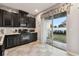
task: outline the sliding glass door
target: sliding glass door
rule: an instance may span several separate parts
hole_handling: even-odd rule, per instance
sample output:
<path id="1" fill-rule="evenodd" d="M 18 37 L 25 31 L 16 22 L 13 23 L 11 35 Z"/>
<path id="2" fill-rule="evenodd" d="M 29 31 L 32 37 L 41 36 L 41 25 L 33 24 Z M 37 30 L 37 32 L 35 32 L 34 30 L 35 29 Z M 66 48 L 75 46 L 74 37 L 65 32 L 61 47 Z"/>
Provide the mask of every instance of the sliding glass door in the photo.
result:
<path id="1" fill-rule="evenodd" d="M 66 40 L 67 42 L 66 38 L 66 34 L 67 28 L 66 29 L 67 16 L 66 12 L 61 12 L 63 13 L 55 14 L 53 17 L 53 21 L 52 24 L 53 26 L 52 29 L 53 27 L 52 31 L 53 33 L 51 34 L 53 35 L 52 37 L 53 39 L 52 38 L 53 44 L 53 46 L 55 46 L 61 49 L 66 50 L 67 45 L 66 44 Z"/>
<path id="2" fill-rule="evenodd" d="M 50 21 L 48 25 L 48 29 L 49 28 L 47 32 L 48 32 L 47 37 L 47 41 L 49 45 L 55 46 L 61 49 L 67 50 L 66 49 L 66 33 L 67 27 L 66 29 L 67 16 L 66 12 L 61 12 L 63 13 L 56 14 L 51 17 L 54 17 L 47 21 L 48 24 L 48 21 Z"/>
<path id="3" fill-rule="evenodd" d="M 53 40 L 64 43 L 66 43 L 66 20 L 67 16 L 64 16 L 60 17 L 53 19 L 53 38 L 54 36 Z"/>

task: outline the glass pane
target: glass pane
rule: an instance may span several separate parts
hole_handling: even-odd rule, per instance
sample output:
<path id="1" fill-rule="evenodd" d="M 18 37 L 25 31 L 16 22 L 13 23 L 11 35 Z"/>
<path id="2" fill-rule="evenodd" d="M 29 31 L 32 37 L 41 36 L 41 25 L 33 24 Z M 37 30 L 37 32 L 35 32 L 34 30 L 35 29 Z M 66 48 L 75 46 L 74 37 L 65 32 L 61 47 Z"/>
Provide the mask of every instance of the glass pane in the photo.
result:
<path id="1" fill-rule="evenodd" d="M 60 17 L 53 19 L 53 37 L 55 38 L 52 38 L 56 41 L 57 41 L 61 42 L 66 43 L 66 20 L 67 16 L 62 16 L 64 17 Z"/>

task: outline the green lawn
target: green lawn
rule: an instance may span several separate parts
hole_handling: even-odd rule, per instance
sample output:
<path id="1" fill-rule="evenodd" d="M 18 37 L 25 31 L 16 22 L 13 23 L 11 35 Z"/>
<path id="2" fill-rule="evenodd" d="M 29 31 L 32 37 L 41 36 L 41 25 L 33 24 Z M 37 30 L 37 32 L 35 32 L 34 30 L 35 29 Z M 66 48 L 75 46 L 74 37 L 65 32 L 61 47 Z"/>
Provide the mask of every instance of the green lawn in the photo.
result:
<path id="1" fill-rule="evenodd" d="M 54 39 L 54 40 L 59 41 L 65 43 L 66 43 L 66 35 L 60 34 L 55 34 L 53 35 Z"/>

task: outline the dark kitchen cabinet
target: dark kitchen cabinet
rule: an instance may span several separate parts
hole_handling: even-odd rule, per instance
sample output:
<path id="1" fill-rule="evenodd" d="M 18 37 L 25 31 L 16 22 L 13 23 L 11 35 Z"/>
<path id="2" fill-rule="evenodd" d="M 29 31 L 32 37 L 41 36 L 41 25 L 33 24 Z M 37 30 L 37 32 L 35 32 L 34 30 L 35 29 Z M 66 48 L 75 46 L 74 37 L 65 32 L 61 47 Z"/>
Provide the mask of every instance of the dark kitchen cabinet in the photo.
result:
<path id="1" fill-rule="evenodd" d="M 22 27 L 26 27 L 26 18 L 21 16 L 20 19 L 20 26 Z"/>
<path id="2" fill-rule="evenodd" d="M 1 44 L 0 46 L 0 56 L 2 56 L 3 55 L 2 46 Z"/>
<path id="3" fill-rule="evenodd" d="M 18 13 L 12 13 L 12 17 L 13 23 L 13 27 L 19 27 L 20 25 L 20 21 L 19 18 L 20 20 L 19 16 L 20 17 Z"/>
<path id="4" fill-rule="evenodd" d="M 3 45 L 0 45 L 0 56 L 3 56 L 4 54 L 5 49 Z"/>
<path id="5" fill-rule="evenodd" d="M 23 44 L 29 43 L 30 41 L 30 36 L 28 32 L 24 32 L 26 33 L 21 33 L 20 39 L 20 43 Z"/>
<path id="6" fill-rule="evenodd" d="M 27 14 L 29 13 L 21 10 L 19 10 L 20 20 L 20 27 L 26 27 L 27 25 L 27 19 L 26 21 L 27 18 Z"/>
<path id="7" fill-rule="evenodd" d="M 5 48 L 8 48 L 13 47 L 14 43 L 14 39 L 13 36 L 6 36 L 6 44 Z"/>
<path id="8" fill-rule="evenodd" d="M 24 32 L 26 33 L 22 33 L 21 36 L 20 41 L 21 39 L 20 43 L 23 44 L 29 43 L 37 40 L 37 33 L 35 32 L 36 33 L 32 33 Z"/>
<path id="9" fill-rule="evenodd" d="M 28 28 L 35 28 L 36 26 L 36 22 L 35 18 L 29 17 L 27 25 Z"/>
<path id="10" fill-rule="evenodd" d="M 27 16 L 28 13 L 20 10 L 20 11 L 16 13 L 10 12 L 9 12 L 5 10 L 0 9 L 0 27 L 21 27 L 34 28 L 36 27 L 36 22 L 35 18 Z"/>
<path id="11" fill-rule="evenodd" d="M 3 25 L 3 11 L 4 10 L 0 9 L 0 27 L 4 26 Z"/>
<path id="12" fill-rule="evenodd" d="M 11 38 L 12 37 L 8 37 L 7 40 L 7 48 L 13 47 L 14 43 L 14 41 L 13 37 Z"/>
<path id="13" fill-rule="evenodd" d="M 6 11 L 3 11 L 3 17 L 2 21 L 4 22 L 0 22 L 3 24 L 3 27 L 19 27 L 20 25 L 20 21 L 19 17 L 20 19 L 19 13 L 14 13 Z"/>
<path id="14" fill-rule="evenodd" d="M 3 14 L 3 26 L 6 27 L 12 27 L 13 23 L 12 22 L 12 18 L 11 14 L 13 13 L 6 11 L 4 11 Z"/>
<path id="15" fill-rule="evenodd" d="M 9 48 L 19 45 L 19 35 L 9 35 L 5 37 L 5 48 Z"/>
<path id="16" fill-rule="evenodd" d="M 30 37 L 31 41 L 32 42 L 37 40 L 37 33 L 36 32 L 34 33 L 30 33 Z"/>
<path id="17" fill-rule="evenodd" d="M 0 56 L 2 56 L 2 46 L 0 44 Z"/>
<path id="18" fill-rule="evenodd" d="M 23 33 L 15 35 L 6 35 L 4 41 L 5 50 L 6 49 L 11 48 L 17 46 L 29 43 L 37 40 L 37 33 L 36 32 L 34 33 L 30 33 L 26 32 L 24 33 Z"/>

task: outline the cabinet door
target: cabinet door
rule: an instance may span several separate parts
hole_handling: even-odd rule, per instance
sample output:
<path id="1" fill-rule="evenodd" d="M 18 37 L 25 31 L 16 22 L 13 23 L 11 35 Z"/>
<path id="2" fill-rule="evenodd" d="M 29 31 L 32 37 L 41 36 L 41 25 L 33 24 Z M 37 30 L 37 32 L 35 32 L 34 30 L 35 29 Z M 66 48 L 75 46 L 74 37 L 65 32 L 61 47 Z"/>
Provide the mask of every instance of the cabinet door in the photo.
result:
<path id="1" fill-rule="evenodd" d="M 11 13 L 6 11 L 4 11 L 3 14 L 3 26 L 6 27 L 12 27 L 13 22 L 12 24 L 12 22 Z"/>
<path id="2" fill-rule="evenodd" d="M 6 40 L 5 45 L 6 43 L 5 47 L 7 48 L 10 48 L 16 46 L 20 44 L 19 37 L 19 35 L 8 35 L 10 36 L 6 36 Z"/>
<path id="3" fill-rule="evenodd" d="M 13 23 L 13 27 L 19 27 L 20 25 L 19 14 L 12 13 L 12 17 Z"/>
<path id="4" fill-rule="evenodd" d="M 2 56 L 2 46 L 0 46 L 0 56 Z"/>
<path id="5" fill-rule="evenodd" d="M 14 38 L 14 46 L 16 46 L 20 44 L 20 36 L 18 35 L 17 34 Z"/>
<path id="6" fill-rule="evenodd" d="M 29 17 L 29 19 L 28 26 L 26 27 L 31 28 L 35 28 L 36 22 L 35 23 L 35 18 Z"/>
<path id="7" fill-rule="evenodd" d="M 26 27 L 26 18 L 22 16 L 20 18 L 20 26 L 22 27 Z"/>
<path id="8" fill-rule="evenodd" d="M 3 45 L 0 45 L 0 56 L 3 56 L 4 54 L 4 49 Z"/>
<path id="9" fill-rule="evenodd" d="M 7 36 L 6 39 L 7 42 L 5 43 L 7 44 L 6 48 L 9 48 L 14 46 L 14 37 L 12 36 Z"/>
<path id="10" fill-rule="evenodd" d="M 3 15 L 2 17 L 3 13 L 2 15 L 3 11 L 0 9 L 0 26 L 1 28 L 3 23 L 2 19 Z"/>
<path id="11" fill-rule="evenodd" d="M 14 40 L 10 37 L 8 37 L 7 40 L 7 48 L 13 47 L 14 43 Z"/>
<path id="12" fill-rule="evenodd" d="M 32 41 L 36 41 L 37 39 L 37 33 L 30 33 L 30 40 Z"/>

